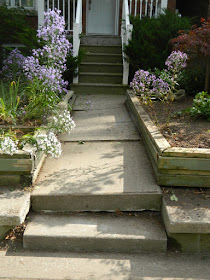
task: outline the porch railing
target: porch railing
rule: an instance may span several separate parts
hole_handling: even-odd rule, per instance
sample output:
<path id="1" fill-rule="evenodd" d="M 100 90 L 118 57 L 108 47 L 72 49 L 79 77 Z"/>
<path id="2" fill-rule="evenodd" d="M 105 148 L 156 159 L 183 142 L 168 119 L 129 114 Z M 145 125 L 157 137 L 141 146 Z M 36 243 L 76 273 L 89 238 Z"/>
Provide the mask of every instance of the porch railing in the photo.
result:
<path id="1" fill-rule="evenodd" d="M 130 22 L 130 15 L 133 15 L 134 17 L 138 15 L 140 19 L 146 16 L 150 17 L 150 18 L 154 16 L 157 17 L 163 10 L 167 8 L 168 4 L 168 0 L 123 0 L 122 17 L 121 34 L 122 44 L 122 48 L 124 48 L 124 46 L 128 44 L 128 42 L 131 38 L 132 34 L 133 26 Z M 126 58 L 126 56 L 123 52 L 123 84 L 128 85 L 129 69 L 129 64 Z"/>
<path id="2" fill-rule="evenodd" d="M 36 5 L 37 5 L 38 17 L 38 23 L 40 26 L 43 22 L 43 15 L 44 11 L 48 11 L 47 10 L 56 8 L 60 10 L 61 10 L 61 14 L 63 15 L 66 22 L 66 30 L 70 32 L 73 32 L 73 26 L 75 22 L 76 18 L 77 0 L 37 0 Z"/>

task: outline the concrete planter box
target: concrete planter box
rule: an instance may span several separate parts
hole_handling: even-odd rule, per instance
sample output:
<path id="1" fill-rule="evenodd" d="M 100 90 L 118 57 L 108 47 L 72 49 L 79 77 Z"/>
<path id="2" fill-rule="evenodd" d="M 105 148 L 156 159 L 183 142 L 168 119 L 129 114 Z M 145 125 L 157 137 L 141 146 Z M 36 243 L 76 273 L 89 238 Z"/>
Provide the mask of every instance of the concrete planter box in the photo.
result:
<path id="1" fill-rule="evenodd" d="M 157 182 L 159 185 L 176 187 L 176 186 L 199 187 L 210 187 L 210 149 L 196 148 L 186 148 L 172 147 L 159 131 L 157 127 L 155 126 L 146 112 L 140 104 L 138 98 L 127 90 L 126 97 L 126 105 L 131 114 L 134 121 L 145 143 L 145 145 L 153 167 Z"/>
<path id="2" fill-rule="evenodd" d="M 24 148 L 11 156 L 4 154 L 0 154 L 0 186 L 15 185 L 30 185 L 35 181 L 37 176 L 46 156 L 43 151 L 36 151 L 32 145 L 26 144 Z M 68 103 L 71 97 L 73 96 L 74 92 L 70 91 L 65 97 L 64 101 L 60 102 L 58 106 L 61 111 L 68 108 Z M 27 128 L 19 126 L 19 130 L 23 130 Z"/>

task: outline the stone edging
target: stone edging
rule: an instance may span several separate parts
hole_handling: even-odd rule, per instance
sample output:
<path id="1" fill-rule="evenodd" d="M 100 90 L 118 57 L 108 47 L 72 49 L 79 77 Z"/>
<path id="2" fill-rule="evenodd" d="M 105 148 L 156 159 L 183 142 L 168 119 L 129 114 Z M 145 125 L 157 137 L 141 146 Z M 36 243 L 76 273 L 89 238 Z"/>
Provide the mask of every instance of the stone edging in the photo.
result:
<path id="1" fill-rule="evenodd" d="M 133 120 L 145 143 L 155 174 L 158 185 L 169 186 L 206 187 L 210 187 L 210 149 L 196 148 L 185 148 L 171 147 L 167 140 L 163 136 L 158 129 L 153 123 L 144 109 L 140 104 L 138 98 L 127 90 L 126 97 L 126 105 L 132 116 Z"/>
<path id="2" fill-rule="evenodd" d="M 38 174 L 46 157 L 43 151 L 36 151 L 34 147 L 28 144 L 23 147 L 23 150 L 21 150 L 11 156 L 3 154 L 0 154 L 0 187 L 3 186 L 20 185 L 18 184 L 24 185 L 28 185 L 32 183 L 36 180 Z M 60 109 L 58 110 L 63 110 L 68 108 L 68 102 L 74 94 L 74 91 L 69 91 L 62 102 L 61 101 L 58 105 Z"/>

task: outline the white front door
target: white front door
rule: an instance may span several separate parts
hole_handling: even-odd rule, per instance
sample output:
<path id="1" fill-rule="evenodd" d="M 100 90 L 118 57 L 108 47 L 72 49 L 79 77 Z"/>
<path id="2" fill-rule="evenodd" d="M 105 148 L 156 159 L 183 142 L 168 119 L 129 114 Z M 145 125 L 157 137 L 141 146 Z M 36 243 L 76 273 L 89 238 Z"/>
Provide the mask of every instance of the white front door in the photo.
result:
<path id="1" fill-rule="evenodd" d="M 117 0 L 87 0 L 87 33 L 90 34 L 100 34 L 111 35 L 115 35 L 116 31 L 116 16 Z"/>

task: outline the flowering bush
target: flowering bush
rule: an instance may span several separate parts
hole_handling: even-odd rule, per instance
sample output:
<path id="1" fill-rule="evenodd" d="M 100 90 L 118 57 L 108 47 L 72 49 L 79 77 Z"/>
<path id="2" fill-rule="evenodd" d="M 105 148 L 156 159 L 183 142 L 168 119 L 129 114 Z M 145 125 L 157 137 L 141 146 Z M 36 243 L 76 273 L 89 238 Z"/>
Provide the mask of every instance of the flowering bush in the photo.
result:
<path id="1" fill-rule="evenodd" d="M 12 137 L 5 136 L 7 137 L 0 137 L 0 153 L 9 154 L 7 155 L 12 155 L 18 151 L 17 142 L 18 141 L 13 141 L 15 140 L 11 138 Z"/>
<path id="2" fill-rule="evenodd" d="M 25 61 L 25 58 L 17 48 L 13 50 L 12 50 L 9 55 L 3 62 L 3 66 L 1 71 L 0 72 L 3 78 L 3 80 L 11 82 L 12 81 L 17 81 L 19 77 L 22 77 L 23 75 L 23 65 Z"/>
<path id="3" fill-rule="evenodd" d="M 139 70 L 135 73 L 134 77 L 130 85 L 133 90 L 136 94 L 140 95 L 141 100 L 146 104 L 149 98 L 157 97 L 164 101 L 169 98 L 171 94 L 175 91 L 178 84 L 177 79 L 181 74 L 181 70 L 186 67 L 187 55 L 179 51 L 173 51 L 167 59 L 165 63 L 168 69 L 160 70 L 156 69 L 155 74 L 148 72 L 150 71 Z"/>
<path id="4" fill-rule="evenodd" d="M 66 38 L 65 33 L 65 23 L 64 18 L 59 14 L 62 12 L 56 9 L 44 13 L 44 23 L 37 32 L 37 36 L 42 43 L 45 44 L 42 48 L 35 49 L 32 51 L 34 56 L 30 56 L 25 60 L 24 71 L 29 80 L 34 81 L 32 80 L 37 79 L 40 83 L 45 85 L 45 89 L 46 93 L 51 90 L 58 94 L 66 91 L 67 82 L 64 81 L 62 77 L 62 72 L 66 70 L 66 57 L 69 50 L 72 51 L 72 46 Z"/>
<path id="5" fill-rule="evenodd" d="M 56 158 L 60 156 L 62 151 L 61 148 L 61 144 L 53 132 L 49 132 L 48 134 L 39 134 L 36 138 L 36 145 L 38 149 L 43 151 L 46 153 L 50 154 L 51 156 Z"/>
<path id="6" fill-rule="evenodd" d="M 57 116 L 54 116 L 51 121 L 49 127 L 54 129 L 59 133 L 66 132 L 70 134 L 71 130 L 73 130 L 75 127 L 76 126 L 74 121 L 73 120 L 70 115 L 70 112 L 66 110 L 63 111 L 65 112 L 59 113 L 58 112 Z"/>
<path id="7" fill-rule="evenodd" d="M 183 68 L 186 67 L 187 54 L 175 51 L 170 54 L 165 63 L 168 68 L 161 71 L 158 69 L 155 70 L 155 74 L 151 72 L 142 70 L 141 69 L 136 72 L 132 81 L 130 85 L 134 93 L 138 95 L 143 104 L 148 105 L 152 108 L 152 112 L 157 122 L 157 117 L 154 111 L 152 101 L 157 98 L 166 103 L 168 107 L 166 109 L 167 118 L 167 122 L 169 122 L 170 108 L 170 102 L 174 100 L 174 94 L 178 85 L 178 79 L 180 76 Z"/>

